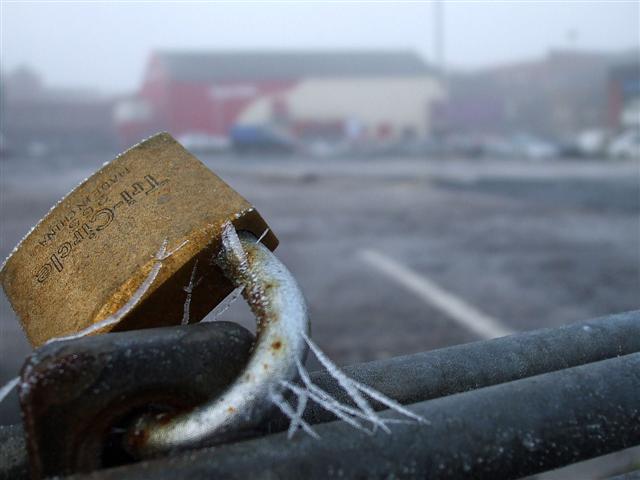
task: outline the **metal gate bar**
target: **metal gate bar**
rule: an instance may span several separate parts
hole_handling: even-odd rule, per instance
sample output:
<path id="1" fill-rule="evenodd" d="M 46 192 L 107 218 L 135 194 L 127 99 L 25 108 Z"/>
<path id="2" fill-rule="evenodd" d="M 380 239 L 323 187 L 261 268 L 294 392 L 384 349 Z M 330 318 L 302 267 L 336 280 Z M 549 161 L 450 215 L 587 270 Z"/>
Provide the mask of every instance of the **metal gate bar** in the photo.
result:
<path id="1" fill-rule="evenodd" d="M 289 441 L 283 433 L 239 443 L 205 449 L 173 457 L 97 472 L 82 478 L 98 480 L 142 479 L 173 480 L 177 478 L 203 479 L 288 478 L 322 479 L 332 477 L 355 478 L 435 478 L 513 479 L 562 466 L 640 444 L 640 352 L 624 356 L 414 404 L 409 408 L 431 421 L 429 426 L 410 423 L 393 425 L 391 435 L 380 431 L 372 436 L 359 432 L 341 421 L 315 426 L 321 440 L 301 435 Z"/>
<path id="2" fill-rule="evenodd" d="M 552 329 L 545 329 L 513 335 L 508 337 L 456 346 L 438 350 L 346 367 L 344 371 L 353 378 L 370 385 L 404 404 L 407 404 L 516 380 L 527 377 L 640 351 L 640 310 L 611 316 Z M 26 456 L 23 448 L 22 429 L 17 427 L 1 427 L 0 433 L 0 478 L 23 478 L 17 472 L 25 472 Z M 121 336 L 143 335 L 146 343 L 156 343 L 159 348 L 164 344 L 153 336 L 141 331 L 106 335 L 93 338 L 99 351 L 103 342 L 112 343 Z M 332 378 L 322 372 L 312 374 L 313 381 L 343 401 L 347 400 Z M 311 424 L 333 420 L 332 415 L 312 405 L 308 407 L 307 419 Z M 281 417 L 269 425 L 271 433 L 285 428 L 287 424 Z M 222 323 L 196 327 L 216 329 L 222 334 L 231 327 Z M 194 330 L 193 326 L 176 328 Z M 130 371 L 130 367 L 122 365 L 123 369 Z M 170 349 L 166 355 L 172 356 Z"/>
<path id="3" fill-rule="evenodd" d="M 606 480 L 640 480 L 640 470 L 634 470 L 636 471 L 626 473 L 612 477 L 607 478 Z"/>
<path id="4" fill-rule="evenodd" d="M 21 425 L 10 425 L 6 426 L 0 426 L 0 480 L 18 480 L 28 478 L 29 471 L 28 470 L 27 455 L 23 429 Z"/>
<path id="5" fill-rule="evenodd" d="M 403 404 L 408 404 L 585 364 L 640 351 L 640 310 L 604 317 L 554 328 L 541 329 L 486 341 L 481 341 L 410 355 L 344 367 L 343 371 L 351 377 L 378 390 Z M 315 372 L 312 376 L 313 381 L 336 398 L 344 402 L 351 402 L 333 378 L 324 372 Z M 312 404 L 308 408 L 304 418 L 310 423 L 318 423 L 336 419 L 332 414 Z M 283 417 L 273 422 L 272 430 L 283 430 L 288 422 Z M 383 405 L 373 402 L 375 409 L 384 409 Z"/>

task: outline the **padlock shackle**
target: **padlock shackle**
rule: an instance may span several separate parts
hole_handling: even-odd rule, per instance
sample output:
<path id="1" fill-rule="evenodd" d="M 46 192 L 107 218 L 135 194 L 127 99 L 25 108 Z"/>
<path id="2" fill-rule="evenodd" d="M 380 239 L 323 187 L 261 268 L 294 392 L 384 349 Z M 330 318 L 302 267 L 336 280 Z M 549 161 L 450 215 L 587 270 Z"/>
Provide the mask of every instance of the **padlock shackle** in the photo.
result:
<path id="1" fill-rule="evenodd" d="M 228 441 L 240 432 L 258 428 L 274 407 L 270 399 L 272 393 L 281 391 L 281 381 L 292 381 L 297 375 L 296 360 L 304 360 L 308 348 L 303 334 L 309 334 L 309 322 L 306 303 L 297 282 L 287 269 L 268 248 L 258 242 L 255 236 L 247 232 L 237 233 L 230 222 L 224 226 L 220 252 L 214 260 L 234 286 L 243 288 L 243 295 L 255 316 L 257 323 L 256 341 L 250 358 L 245 368 L 224 393 L 191 411 L 171 416 L 158 417 L 146 416 L 138 420 L 125 438 L 125 448 L 136 458 L 147 458 L 171 451 L 186 449 Z"/>

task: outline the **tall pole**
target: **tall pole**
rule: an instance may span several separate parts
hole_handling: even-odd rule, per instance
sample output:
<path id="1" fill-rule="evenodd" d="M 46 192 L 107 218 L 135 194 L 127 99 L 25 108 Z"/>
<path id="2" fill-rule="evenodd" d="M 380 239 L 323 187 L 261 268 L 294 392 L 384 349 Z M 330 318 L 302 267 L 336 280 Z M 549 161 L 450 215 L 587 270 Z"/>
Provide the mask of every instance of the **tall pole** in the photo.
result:
<path id="1" fill-rule="evenodd" d="M 434 41 L 435 55 L 434 55 L 436 64 L 443 78 L 446 76 L 446 71 L 444 50 L 445 46 L 444 29 L 444 0 L 435 0 L 434 5 Z"/>
<path id="2" fill-rule="evenodd" d="M 438 71 L 438 77 L 442 93 L 442 100 L 438 115 L 437 123 L 434 129 L 434 133 L 439 142 L 442 142 L 448 128 L 448 98 L 449 92 L 446 67 L 445 54 L 445 23 L 444 0 L 435 0 L 433 5 L 434 9 L 434 29 L 433 27 L 434 36 L 433 40 L 434 44 L 434 59 L 436 67 Z"/>

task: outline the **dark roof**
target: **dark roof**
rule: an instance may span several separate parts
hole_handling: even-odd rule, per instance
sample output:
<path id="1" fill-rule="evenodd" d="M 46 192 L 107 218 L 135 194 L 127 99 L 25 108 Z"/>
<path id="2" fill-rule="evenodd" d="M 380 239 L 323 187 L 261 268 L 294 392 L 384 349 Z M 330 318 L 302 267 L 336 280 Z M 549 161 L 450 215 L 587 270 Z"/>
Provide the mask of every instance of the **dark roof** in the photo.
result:
<path id="1" fill-rule="evenodd" d="M 313 51 L 309 52 L 299 51 L 277 52 L 264 51 L 248 52 L 159 52 L 156 57 L 161 61 L 170 77 L 179 80 L 200 82 L 222 80 L 275 80 L 296 79 L 308 77 L 401 76 L 415 76 L 431 73 L 431 70 L 417 54 L 409 51 L 339 51 L 325 52 Z"/>

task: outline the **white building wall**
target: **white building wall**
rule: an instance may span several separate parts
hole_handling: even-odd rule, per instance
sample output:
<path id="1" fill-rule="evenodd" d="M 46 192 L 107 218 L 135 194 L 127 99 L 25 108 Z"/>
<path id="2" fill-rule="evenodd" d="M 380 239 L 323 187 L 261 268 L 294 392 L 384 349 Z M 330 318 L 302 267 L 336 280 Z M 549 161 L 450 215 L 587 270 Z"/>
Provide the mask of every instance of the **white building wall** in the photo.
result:
<path id="1" fill-rule="evenodd" d="M 431 103 L 442 98 L 443 92 L 439 84 L 434 78 L 430 77 L 382 78 L 325 78 L 304 80 L 287 92 L 278 94 L 278 98 L 284 99 L 291 117 L 295 120 L 333 121 L 342 119 L 356 121 L 373 133 L 381 125 L 390 125 L 394 136 L 400 135 L 403 129 L 411 128 L 421 137 L 430 131 L 429 111 Z M 262 97 L 247 107 L 239 117 L 238 124 L 267 124 L 271 118 L 273 97 Z"/>

